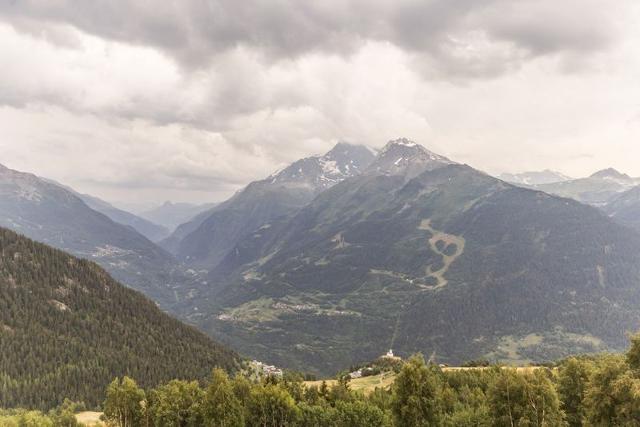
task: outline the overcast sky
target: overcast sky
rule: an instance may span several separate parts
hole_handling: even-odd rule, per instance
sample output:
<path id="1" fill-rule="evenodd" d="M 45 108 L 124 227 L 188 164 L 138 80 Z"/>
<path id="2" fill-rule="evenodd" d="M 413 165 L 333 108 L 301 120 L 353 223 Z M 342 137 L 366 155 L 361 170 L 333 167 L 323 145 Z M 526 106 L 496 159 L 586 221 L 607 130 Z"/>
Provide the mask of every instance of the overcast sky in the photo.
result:
<path id="1" fill-rule="evenodd" d="M 168 200 L 204 202 L 223 199 L 239 188 L 300 157 L 326 152 L 338 139 L 379 147 L 390 139 L 405 136 L 451 158 L 491 173 L 552 168 L 573 176 L 583 176 L 610 165 L 633 175 L 640 175 L 640 3 L 636 0 L 223 0 L 0 0 L 0 164 L 52 178 L 112 201 L 153 203 Z"/>

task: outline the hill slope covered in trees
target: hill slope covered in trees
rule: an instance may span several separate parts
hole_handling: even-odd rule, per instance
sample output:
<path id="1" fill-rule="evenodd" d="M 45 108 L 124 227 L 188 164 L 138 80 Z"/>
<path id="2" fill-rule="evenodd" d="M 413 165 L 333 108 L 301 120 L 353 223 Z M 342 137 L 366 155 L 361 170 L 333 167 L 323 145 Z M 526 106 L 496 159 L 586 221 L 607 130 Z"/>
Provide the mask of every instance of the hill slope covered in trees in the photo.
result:
<path id="1" fill-rule="evenodd" d="M 158 307 L 142 295 L 119 284 L 97 265 L 28 239 L 4 228 L 0 228 L 0 350 L 0 407 L 22 406 L 45 409 L 60 404 L 63 396 L 93 406 L 104 400 L 104 386 L 116 375 L 131 375 L 149 387 L 173 378 L 200 379 L 206 377 L 216 365 L 232 371 L 238 363 L 237 355 L 194 329 L 162 313 Z"/>
<path id="2" fill-rule="evenodd" d="M 328 374 L 354 363 L 371 359 L 391 347 L 401 355 L 414 353 L 435 354 L 439 362 L 453 364 L 480 357 L 522 363 L 557 359 L 572 353 L 623 349 L 626 343 L 625 331 L 640 329 L 640 235 L 612 221 L 595 208 L 567 199 L 513 186 L 465 165 L 457 164 L 406 140 L 391 141 L 367 170 L 328 189 L 290 217 L 272 220 L 238 243 L 209 275 L 210 287 L 190 316 L 204 329 L 243 353 L 281 366 Z"/>
<path id="3" fill-rule="evenodd" d="M 75 193 L 50 181 L 31 174 L 12 170 L 0 165 L 0 226 L 8 228 L 33 239 L 77 256 L 95 261 L 109 272 L 116 280 L 143 293 L 157 302 L 165 309 L 170 310 L 172 305 L 184 298 L 199 281 L 197 275 L 187 270 L 168 253 L 129 226 L 121 224 L 92 208 Z"/>

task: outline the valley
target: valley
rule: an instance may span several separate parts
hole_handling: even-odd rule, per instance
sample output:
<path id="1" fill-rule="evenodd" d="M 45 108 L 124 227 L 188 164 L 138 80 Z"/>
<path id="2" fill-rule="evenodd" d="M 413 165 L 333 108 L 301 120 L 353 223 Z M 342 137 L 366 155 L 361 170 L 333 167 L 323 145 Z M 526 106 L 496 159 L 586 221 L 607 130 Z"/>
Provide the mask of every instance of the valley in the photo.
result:
<path id="1" fill-rule="evenodd" d="M 553 359 L 576 352 L 596 352 L 624 346 L 624 330 L 634 330 L 640 323 L 640 315 L 633 305 L 640 297 L 633 284 L 639 280 L 640 235 L 631 233 L 592 207 L 534 190 L 514 186 L 433 153 L 406 139 L 389 142 L 365 170 L 325 189 L 305 205 L 254 226 L 256 231 L 241 237 L 208 271 L 209 287 L 198 290 L 198 312 L 185 308 L 182 315 L 209 333 L 244 353 L 279 365 L 328 375 L 344 366 L 373 357 L 382 348 L 392 346 L 402 354 L 435 353 L 441 363 L 456 364 L 478 356 L 523 363 Z"/>
<path id="2" fill-rule="evenodd" d="M 0 427 L 640 427 L 640 84 L 640 0 L 403 1 L 207 0 L 154 1 L 0 0 Z"/>
<path id="3" fill-rule="evenodd" d="M 91 209 L 75 192 L 34 176 L 3 168 L 5 180 L 0 206 L 5 214 L 4 224 L 30 236 L 97 262 L 126 284 L 145 293 L 164 308 L 246 356 L 256 357 L 281 366 L 329 376 L 344 366 L 368 359 L 389 345 L 405 356 L 415 352 L 434 354 L 441 363 L 456 364 L 479 356 L 510 363 L 540 362 L 577 352 L 596 352 L 623 348 L 626 331 L 640 327 L 640 313 L 633 306 L 640 296 L 632 284 L 639 280 L 640 237 L 616 223 L 630 217 L 632 191 L 623 191 L 608 217 L 581 203 L 506 183 L 432 152 L 414 142 L 402 138 L 390 142 L 376 154 L 363 147 L 341 143 L 322 156 L 302 159 L 261 181 L 254 182 L 222 204 L 197 207 L 166 204 L 150 217 L 167 218 L 168 212 L 199 212 L 191 221 L 176 227 L 175 233 L 162 242 L 172 254 Z M 622 174 L 607 170 L 575 184 L 572 179 L 548 172 L 520 177 L 524 186 L 553 185 L 553 178 L 578 189 L 591 182 L 632 182 Z M 110 205 L 82 196 L 96 207 Z M 74 230 L 58 240 L 62 230 Z M 75 217 L 74 226 L 64 221 Z"/>
<path id="4" fill-rule="evenodd" d="M 179 318 L 205 332 L 213 341 L 191 328 L 153 311 L 137 296 L 129 296 L 136 308 L 121 300 L 116 311 L 107 309 L 122 286 L 114 282 L 105 286 L 118 292 L 104 296 L 67 266 L 91 266 L 86 260 L 70 258 L 62 276 L 52 275 L 51 288 L 38 286 L 19 275 L 31 267 L 10 267 L 31 252 L 57 258 L 65 255 L 6 231 L 2 246 L 5 257 L 2 300 L 12 311 L 36 319 L 47 313 L 35 330 L 14 315 L 1 320 L 0 344 L 11 347 L 13 369 L 4 373 L 8 405 L 47 408 L 62 404 L 49 417 L 68 416 L 60 397 L 81 398 L 94 410 L 106 396 L 98 389 L 108 382 L 108 375 L 132 375 L 140 379 L 140 390 L 158 387 L 148 397 L 150 405 L 173 375 L 206 383 L 207 371 L 222 364 L 227 372 L 249 372 L 247 357 L 275 365 L 275 375 L 290 378 L 297 371 L 326 380 L 286 380 L 281 387 L 295 398 L 294 412 L 307 405 L 290 384 L 298 384 L 306 393 L 351 394 L 365 404 L 375 398 L 396 399 L 403 382 L 399 366 L 360 370 L 346 383 L 340 371 L 376 357 L 383 348 L 392 348 L 405 359 L 418 352 L 429 356 L 428 366 L 438 371 L 440 381 L 466 381 L 477 376 L 487 382 L 481 393 L 489 393 L 499 379 L 512 374 L 529 382 L 541 375 L 561 375 L 564 357 L 624 350 L 628 331 L 640 330 L 640 233 L 634 232 L 635 188 L 619 191 L 606 205 L 588 206 L 582 202 L 505 182 L 434 153 L 407 139 L 392 140 L 376 154 L 342 143 L 323 156 L 306 158 L 263 180 L 251 184 L 224 203 L 207 207 L 158 244 L 95 210 L 73 191 L 30 175 L 6 169 L 0 200 L 5 225 L 96 263 Z M 40 346 L 57 352 L 82 383 L 56 371 L 56 366 L 23 349 Z M 137 327 L 150 348 L 164 348 L 159 356 L 140 348 L 115 354 L 104 348 L 131 348 L 129 335 Z M 17 354 L 28 370 L 54 382 L 49 386 L 20 384 Z M 15 288 L 32 286 L 32 309 L 24 308 Z M 109 411 L 81 413 L 80 418 L 90 425 L 110 416 Z M 95 317 L 112 326 L 110 336 L 87 319 Z M 73 344 L 63 350 L 49 330 Z M 70 332 L 59 332 L 51 321 L 72 325 Z M 272 379 L 248 376 L 262 388 Z M 32 413 L 9 412 L 8 417 L 43 416 Z M 75 359 L 74 353 L 99 362 L 86 364 Z M 141 366 L 155 357 L 156 369 L 149 371 Z M 467 360 L 482 360 L 480 366 L 461 366 Z M 96 270 L 99 284 L 112 279 Z M 256 416 L 247 405 L 244 417 Z M 153 321 L 140 321 L 136 316 L 150 316 Z M 83 328 L 93 336 L 75 335 Z M 97 367 L 111 363 L 108 371 Z"/>

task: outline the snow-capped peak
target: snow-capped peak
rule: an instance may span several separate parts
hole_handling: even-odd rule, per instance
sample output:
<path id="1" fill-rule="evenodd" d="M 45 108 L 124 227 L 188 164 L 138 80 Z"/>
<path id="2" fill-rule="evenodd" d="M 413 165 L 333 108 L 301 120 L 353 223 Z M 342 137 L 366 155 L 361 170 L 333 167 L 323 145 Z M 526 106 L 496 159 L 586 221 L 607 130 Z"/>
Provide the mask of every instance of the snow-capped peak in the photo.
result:
<path id="1" fill-rule="evenodd" d="M 617 170 L 613 168 L 608 168 L 599 171 L 591 175 L 592 178 L 597 178 L 610 179 L 628 181 L 633 179 L 629 175 L 622 173 Z"/>
<path id="2" fill-rule="evenodd" d="M 297 161 L 268 177 L 266 181 L 273 184 L 291 183 L 296 184 L 307 184 L 321 188 L 327 188 L 347 178 L 358 175 L 373 161 L 374 156 L 368 148 L 360 145 L 355 145 L 344 142 L 340 142 L 324 155 L 305 158 Z"/>
<path id="3" fill-rule="evenodd" d="M 432 169 L 446 165 L 455 163 L 445 157 L 435 153 L 427 149 L 421 145 L 405 138 L 401 138 L 395 140 L 389 141 L 380 152 L 375 162 L 370 166 L 369 170 L 374 172 L 392 175 L 400 174 L 410 176 L 414 176 L 422 171 Z"/>
<path id="4" fill-rule="evenodd" d="M 393 140 L 388 142 L 387 145 L 398 145 L 408 147 L 416 147 L 420 146 L 416 143 L 405 138 L 398 138 L 400 139 Z"/>

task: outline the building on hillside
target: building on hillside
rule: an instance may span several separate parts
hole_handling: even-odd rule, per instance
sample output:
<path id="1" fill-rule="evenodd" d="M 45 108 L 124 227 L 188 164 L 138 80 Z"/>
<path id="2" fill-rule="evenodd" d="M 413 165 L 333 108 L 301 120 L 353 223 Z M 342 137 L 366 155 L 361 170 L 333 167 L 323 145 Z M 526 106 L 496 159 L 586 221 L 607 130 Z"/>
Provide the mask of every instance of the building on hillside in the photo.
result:
<path id="1" fill-rule="evenodd" d="M 401 358 L 397 356 L 395 356 L 392 349 L 388 349 L 390 350 L 384 355 L 380 357 L 384 359 L 397 360 L 401 360 Z"/>
<path id="2" fill-rule="evenodd" d="M 282 369 L 272 365 L 268 365 L 262 362 L 253 359 L 252 364 L 258 372 L 258 375 L 267 376 L 273 376 L 282 377 L 283 373 Z"/>
<path id="3" fill-rule="evenodd" d="M 349 377 L 352 379 L 362 378 L 362 369 L 357 369 L 359 370 L 349 373 Z"/>

